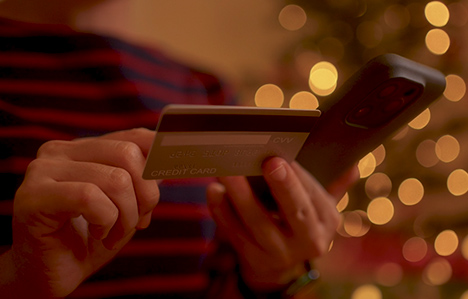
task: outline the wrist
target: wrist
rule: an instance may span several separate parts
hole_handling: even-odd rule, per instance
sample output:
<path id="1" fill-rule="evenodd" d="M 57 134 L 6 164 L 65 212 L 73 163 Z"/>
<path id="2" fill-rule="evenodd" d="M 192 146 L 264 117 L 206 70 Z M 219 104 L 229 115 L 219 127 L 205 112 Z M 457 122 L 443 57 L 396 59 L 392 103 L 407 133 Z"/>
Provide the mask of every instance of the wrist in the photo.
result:
<path id="1" fill-rule="evenodd" d="M 238 272 L 238 286 L 240 291 L 244 298 L 269 299 L 283 299 L 296 298 L 296 296 L 304 296 L 304 298 L 310 298 L 306 295 L 310 294 L 315 284 L 320 276 L 319 271 L 312 267 L 309 261 L 305 261 L 304 263 L 282 274 L 281 279 L 277 279 L 275 283 L 270 283 L 262 282 L 257 279 L 253 285 L 250 279 L 246 281 L 245 276 Z"/>
<path id="2" fill-rule="evenodd" d="M 42 281 L 41 276 L 33 270 L 34 266 L 28 263 L 11 249 L 0 256 L 0 294 L 8 294 L 9 296 L 4 298 L 13 299 L 33 298 L 42 299 L 58 298 L 51 295 L 49 287 L 39 282 Z"/>

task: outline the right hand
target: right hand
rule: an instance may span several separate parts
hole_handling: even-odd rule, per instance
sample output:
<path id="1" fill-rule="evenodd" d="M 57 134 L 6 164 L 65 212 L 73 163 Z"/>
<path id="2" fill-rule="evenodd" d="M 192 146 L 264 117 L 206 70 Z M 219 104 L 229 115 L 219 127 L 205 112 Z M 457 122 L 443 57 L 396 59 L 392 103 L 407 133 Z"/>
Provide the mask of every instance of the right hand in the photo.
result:
<path id="1" fill-rule="evenodd" d="M 49 141 L 40 148 L 37 158 L 29 166 L 23 183 L 18 190 L 14 202 L 13 229 L 13 244 L 11 250 L 6 254 L 10 259 L 15 277 L 13 282 L 23 286 L 18 291 L 28 292 L 29 298 L 63 297 L 69 294 L 85 279 L 115 256 L 118 251 L 130 240 L 136 230 L 146 228 L 150 223 L 152 212 L 159 199 L 159 190 L 155 181 L 146 181 L 141 178 L 147 154 L 150 148 L 155 133 L 144 128 L 113 133 L 100 137 L 79 139 L 72 141 Z"/>

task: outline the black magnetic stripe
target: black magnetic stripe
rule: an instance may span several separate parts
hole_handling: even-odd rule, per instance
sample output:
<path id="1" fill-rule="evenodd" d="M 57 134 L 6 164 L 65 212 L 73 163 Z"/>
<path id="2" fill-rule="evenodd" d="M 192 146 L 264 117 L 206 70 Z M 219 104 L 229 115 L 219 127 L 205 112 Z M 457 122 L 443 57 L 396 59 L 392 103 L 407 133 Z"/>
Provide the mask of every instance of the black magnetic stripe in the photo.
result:
<path id="1" fill-rule="evenodd" d="M 158 131 L 163 132 L 179 132 L 202 131 L 247 131 L 270 132 L 310 132 L 318 117 L 305 116 L 251 115 L 241 115 L 221 114 L 217 115 L 209 114 L 198 114 L 194 115 L 186 114 L 185 115 L 179 114 L 175 115 L 169 114 L 163 115 L 163 120 L 160 125 Z"/>

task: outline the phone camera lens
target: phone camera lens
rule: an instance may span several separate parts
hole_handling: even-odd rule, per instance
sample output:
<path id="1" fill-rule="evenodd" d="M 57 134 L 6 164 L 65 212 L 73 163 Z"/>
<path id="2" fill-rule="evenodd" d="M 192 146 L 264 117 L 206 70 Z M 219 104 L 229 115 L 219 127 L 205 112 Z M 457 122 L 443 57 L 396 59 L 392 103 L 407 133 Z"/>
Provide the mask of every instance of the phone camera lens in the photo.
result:
<path id="1" fill-rule="evenodd" d="M 378 94 L 379 97 L 381 98 L 385 98 L 390 96 L 395 93 L 395 92 L 397 89 L 397 85 L 393 84 L 392 85 L 386 86 L 382 88 Z"/>
<path id="2" fill-rule="evenodd" d="M 356 119 L 360 119 L 366 116 L 371 112 L 372 108 L 369 106 L 364 106 L 366 107 L 362 107 L 355 112 L 354 114 L 354 118 Z"/>
<path id="3" fill-rule="evenodd" d="M 404 106 L 405 102 L 402 98 L 398 98 L 400 99 L 395 99 L 391 101 L 385 106 L 384 111 L 386 113 L 394 113 L 398 111 Z"/>

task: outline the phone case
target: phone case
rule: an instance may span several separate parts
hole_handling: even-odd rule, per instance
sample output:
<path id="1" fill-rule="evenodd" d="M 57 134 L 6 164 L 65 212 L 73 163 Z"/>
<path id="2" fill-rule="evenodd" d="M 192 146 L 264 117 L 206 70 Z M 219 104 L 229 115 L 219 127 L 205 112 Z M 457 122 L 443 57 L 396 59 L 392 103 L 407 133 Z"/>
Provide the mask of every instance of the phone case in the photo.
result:
<path id="1" fill-rule="evenodd" d="M 313 174 L 322 185 L 327 186 L 363 157 L 380 145 L 390 136 L 421 113 L 442 94 L 445 88 L 445 76 L 439 71 L 395 54 L 384 54 L 371 60 L 355 73 L 334 93 L 318 108 L 323 112 L 312 130 L 296 159 L 304 167 Z M 257 194 L 267 205 L 271 205 L 270 200 L 263 200 L 269 196 L 262 177 L 249 177 L 249 181 Z"/>

